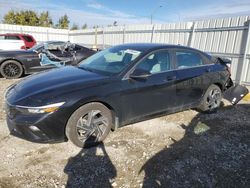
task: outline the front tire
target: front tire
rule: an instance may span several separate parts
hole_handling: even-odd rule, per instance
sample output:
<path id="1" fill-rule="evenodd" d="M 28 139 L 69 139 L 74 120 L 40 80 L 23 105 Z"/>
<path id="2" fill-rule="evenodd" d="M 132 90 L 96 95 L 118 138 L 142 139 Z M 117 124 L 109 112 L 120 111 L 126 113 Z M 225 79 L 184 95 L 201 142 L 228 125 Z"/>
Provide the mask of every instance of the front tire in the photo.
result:
<path id="1" fill-rule="evenodd" d="M 220 106 L 222 98 L 222 94 L 221 90 L 218 86 L 213 84 L 214 85 L 210 85 L 203 97 L 203 98 L 199 107 L 200 110 L 204 112 L 212 113 L 217 111 L 217 110 Z"/>
<path id="2" fill-rule="evenodd" d="M 111 129 L 112 125 L 112 113 L 107 107 L 100 103 L 93 102 L 85 105 L 77 109 L 71 116 L 66 126 L 66 135 L 69 140 L 75 145 L 79 147 L 84 148 L 93 146 L 97 145 L 105 139 L 109 133 Z"/>
<path id="3" fill-rule="evenodd" d="M 0 71 L 1 75 L 7 79 L 13 79 L 20 78 L 23 74 L 23 69 L 22 65 L 18 62 L 14 60 L 8 60 L 4 62 L 3 62 L 0 67 Z"/>

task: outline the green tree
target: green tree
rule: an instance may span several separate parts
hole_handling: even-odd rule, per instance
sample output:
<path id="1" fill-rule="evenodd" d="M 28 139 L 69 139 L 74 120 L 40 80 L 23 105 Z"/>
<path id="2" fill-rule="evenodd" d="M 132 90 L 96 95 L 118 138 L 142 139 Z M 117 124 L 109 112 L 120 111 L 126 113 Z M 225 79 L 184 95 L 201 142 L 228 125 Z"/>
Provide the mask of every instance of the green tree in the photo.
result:
<path id="1" fill-rule="evenodd" d="M 10 24 L 26 25 L 33 26 L 38 26 L 39 24 L 39 19 L 36 13 L 36 12 L 29 10 L 17 12 L 15 12 L 12 10 L 11 10 L 4 16 L 3 23 Z"/>
<path id="2" fill-rule="evenodd" d="M 94 24 L 93 29 L 95 29 L 99 28 L 99 25 L 95 25 Z"/>
<path id="3" fill-rule="evenodd" d="M 82 26 L 82 29 L 87 29 L 87 27 L 88 27 L 86 23 Z"/>
<path id="4" fill-rule="evenodd" d="M 39 17 L 39 26 L 48 27 L 49 27 L 53 26 L 53 22 L 50 16 L 48 11 L 44 11 L 46 12 L 42 12 Z"/>
<path id="5" fill-rule="evenodd" d="M 16 13 L 16 24 L 21 25 L 37 26 L 39 26 L 39 19 L 36 13 L 36 12 L 29 10 L 25 10 L 27 11 L 21 11 Z"/>
<path id="6" fill-rule="evenodd" d="M 70 30 L 78 30 L 79 29 L 78 25 L 74 23 L 71 28 Z"/>
<path id="7" fill-rule="evenodd" d="M 4 15 L 3 22 L 5 24 L 16 24 L 16 15 L 15 11 L 11 10 L 9 12 Z"/>
<path id="8" fill-rule="evenodd" d="M 56 26 L 57 28 L 62 29 L 68 29 L 69 28 L 69 24 L 70 22 L 68 17 L 66 14 L 60 18 L 57 25 Z"/>

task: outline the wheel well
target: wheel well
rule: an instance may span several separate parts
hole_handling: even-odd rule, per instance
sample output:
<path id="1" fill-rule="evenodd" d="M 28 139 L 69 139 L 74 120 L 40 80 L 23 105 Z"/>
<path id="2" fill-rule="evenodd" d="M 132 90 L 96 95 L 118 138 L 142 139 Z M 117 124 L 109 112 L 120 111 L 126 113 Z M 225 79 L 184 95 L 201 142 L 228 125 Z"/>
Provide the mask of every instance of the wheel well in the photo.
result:
<path id="1" fill-rule="evenodd" d="M 107 107 L 112 113 L 112 114 L 114 118 L 118 116 L 117 115 L 116 112 L 112 106 L 105 102 L 101 101 L 93 101 L 86 103 L 87 104 L 93 102 L 100 103 Z M 84 104 L 84 105 L 85 105 L 86 104 Z"/>
<path id="2" fill-rule="evenodd" d="M 214 83 L 214 85 L 218 86 L 221 90 L 222 92 L 223 90 L 223 85 L 220 83 Z"/>

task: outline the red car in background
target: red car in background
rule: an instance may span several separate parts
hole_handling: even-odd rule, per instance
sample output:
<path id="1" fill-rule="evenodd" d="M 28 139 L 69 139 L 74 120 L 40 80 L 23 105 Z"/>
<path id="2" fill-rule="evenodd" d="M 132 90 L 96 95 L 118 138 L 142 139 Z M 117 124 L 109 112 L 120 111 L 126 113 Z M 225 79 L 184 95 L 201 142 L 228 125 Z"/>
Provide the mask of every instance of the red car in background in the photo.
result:
<path id="1" fill-rule="evenodd" d="M 34 39 L 32 35 L 26 34 L 10 33 L 6 33 L 8 34 L 0 34 L 0 39 L 5 40 L 22 40 L 24 42 L 24 46 L 21 47 L 21 49 L 28 49 L 32 47 L 36 44 L 36 40 Z"/>

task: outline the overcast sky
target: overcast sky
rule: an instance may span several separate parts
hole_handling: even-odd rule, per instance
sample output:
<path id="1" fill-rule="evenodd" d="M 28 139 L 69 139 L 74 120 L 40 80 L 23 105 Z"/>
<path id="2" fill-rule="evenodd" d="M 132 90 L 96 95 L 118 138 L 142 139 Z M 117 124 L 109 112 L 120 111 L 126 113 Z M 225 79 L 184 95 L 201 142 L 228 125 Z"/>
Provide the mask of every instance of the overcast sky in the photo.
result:
<path id="1" fill-rule="evenodd" d="M 86 23 L 90 26 L 96 25 L 105 26 L 114 22 L 117 21 L 118 25 L 129 24 L 139 24 L 150 23 L 150 16 L 153 12 L 153 22 L 158 23 L 200 20 L 202 19 L 217 18 L 232 16 L 250 15 L 250 0 L 210 0 L 206 1 L 198 0 L 101 0 L 35 0 L 0 0 L 0 19 L 2 20 L 4 14 L 10 10 L 23 10 L 30 9 L 39 12 L 48 10 L 50 13 L 55 23 L 61 15 L 67 14 L 70 18 L 71 24 L 75 23 L 81 26 Z"/>

